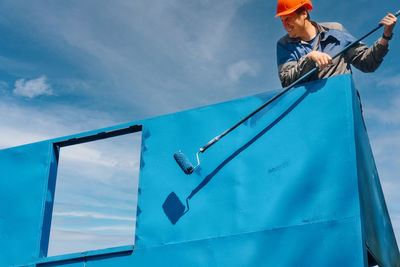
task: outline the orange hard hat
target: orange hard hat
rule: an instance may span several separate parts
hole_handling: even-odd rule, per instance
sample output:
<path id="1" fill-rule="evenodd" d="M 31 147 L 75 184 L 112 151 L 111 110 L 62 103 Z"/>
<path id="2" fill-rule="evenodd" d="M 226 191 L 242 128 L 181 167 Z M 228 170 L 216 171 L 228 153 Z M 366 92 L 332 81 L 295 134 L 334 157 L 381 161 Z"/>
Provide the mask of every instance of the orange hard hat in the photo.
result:
<path id="1" fill-rule="evenodd" d="M 277 9 L 277 13 L 275 17 L 287 15 L 292 13 L 298 9 L 304 6 L 308 9 L 306 10 L 312 10 L 312 4 L 310 0 L 278 0 Z"/>

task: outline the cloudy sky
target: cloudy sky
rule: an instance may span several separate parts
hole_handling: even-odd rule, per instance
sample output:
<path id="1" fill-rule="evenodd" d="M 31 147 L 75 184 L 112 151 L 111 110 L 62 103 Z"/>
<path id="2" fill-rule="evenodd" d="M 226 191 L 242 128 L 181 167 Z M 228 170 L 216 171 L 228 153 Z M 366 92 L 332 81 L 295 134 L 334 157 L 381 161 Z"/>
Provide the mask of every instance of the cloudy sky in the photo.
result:
<path id="1" fill-rule="evenodd" d="M 279 19 L 275 18 L 276 1 L 246 0 L 168 0 L 105 1 L 101 0 L 36 1 L 3 0 L 0 4 L 0 101 L 0 148 L 4 148 L 105 127 L 237 98 L 280 88 L 277 75 L 275 50 L 276 40 L 284 34 Z M 137 196 L 130 190 L 117 185 L 111 188 L 112 201 L 102 198 L 103 189 L 110 188 L 110 181 L 116 174 L 137 172 L 138 164 L 137 157 L 118 158 L 128 151 L 118 151 L 120 139 L 109 142 L 63 149 L 60 165 L 60 180 L 58 186 L 74 176 L 67 167 L 80 170 L 76 155 L 93 167 L 85 175 L 102 172 L 103 177 L 96 180 L 98 191 L 88 195 L 68 188 L 58 194 L 58 203 L 55 209 L 50 254 L 66 253 L 65 246 L 72 240 L 91 240 L 89 247 L 100 243 L 97 238 L 129 240 L 136 210 L 129 209 Z M 388 206 L 397 236 L 400 232 L 400 182 L 397 176 L 400 171 L 400 50 L 400 34 L 398 25 L 394 39 L 390 44 L 391 50 L 379 70 L 373 74 L 354 73 L 355 83 L 361 94 L 367 126 Z M 314 9 L 311 13 L 312 19 L 323 22 L 339 21 L 357 38 L 375 27 L 388 10 L 395 13 L 399 0 L 374 1 L 370 0 L 338 1 L 313 0 Z M 132 143 L 139 145 L 141 135 L 130 135 Z M 380 36 L 379 32 L 364 42 L 371 44 Z M 80 231 L 74 227 L 83 221 L 88 223 Z M 72 205 L 71 199 L 78 199 L 82 204 L 77 207 Z M 108 154 L 114 154 L 116 158 L 110 159 Z M 101 202 L 92 201 L 100 196 Z M 83 182 L 75 179 L 74 184 Z M 132 180 L 128 178 L 122 184 Z"/>

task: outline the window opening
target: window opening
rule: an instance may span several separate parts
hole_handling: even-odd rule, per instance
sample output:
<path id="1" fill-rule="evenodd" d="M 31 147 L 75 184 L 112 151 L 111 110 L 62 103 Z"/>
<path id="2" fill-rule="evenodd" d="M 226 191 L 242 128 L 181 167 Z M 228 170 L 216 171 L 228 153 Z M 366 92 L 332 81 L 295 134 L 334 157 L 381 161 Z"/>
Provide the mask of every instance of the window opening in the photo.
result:
<path id="1" fill-rule="evenodd" d="M 99 134 L 87 137 L 72 139 L 55 144 L 60 147 L 58 163 L 58 168 L 48 252 L 48 256 L 52 256 L 129 245 L 134 245 L 138 184 L 140 161 L 141 133 L 136 129 L 127 130 L 131 133 L 126 133 L 122 130 Z"/>

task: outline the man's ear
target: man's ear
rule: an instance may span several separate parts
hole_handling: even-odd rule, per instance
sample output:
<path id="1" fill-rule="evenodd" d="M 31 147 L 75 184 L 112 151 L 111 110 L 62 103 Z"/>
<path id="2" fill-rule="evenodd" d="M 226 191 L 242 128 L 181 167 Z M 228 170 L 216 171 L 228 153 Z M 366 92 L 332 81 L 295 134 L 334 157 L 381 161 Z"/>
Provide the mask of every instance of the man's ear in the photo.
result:
<path id="1" fill-rule="evenodd" d="M 306 20 L 307 19 L 309 20 L 310 19 L 308 11 L 305 7 L 301 7 L 296 13 L 297 13 L 297 15 L 302 17 Z"/>
<path id="2" fill-rule="evenodd" d="M 301 13 L 301 16 L 305 17 L 304 18 L 304 19 L 308 19 L 309 18 L 308 11 L 304 8 Z"/>

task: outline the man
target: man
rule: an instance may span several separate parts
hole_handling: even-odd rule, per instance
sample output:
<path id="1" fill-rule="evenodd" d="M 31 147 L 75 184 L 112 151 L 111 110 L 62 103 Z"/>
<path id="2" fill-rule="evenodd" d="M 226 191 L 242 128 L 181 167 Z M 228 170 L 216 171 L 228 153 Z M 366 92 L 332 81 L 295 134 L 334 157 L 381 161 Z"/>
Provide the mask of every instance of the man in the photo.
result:
<path id="1" fill-rule="evenodd" d="M 349 44 L 356 40 L 353 36 L 348 33 L 339 23 L 318 23 L 311 21 L 308 13 L 312 8 L 312 3 L 308 0 L 278 0 L 277 13 L 276 17 L 280 17 L 283 26 L 288 34 L 281 38 L 277 44 L 277 56 L 279 75 L 283 87 L 286 87 L 311 70 L 317 65 L 320 69 L 305 81 L 327 78 L 338 74 L 352 73 L 350 64 L 364 72 L 373 72 L 378 68 L 388 51 L 388 44 L 393 35 L 393 29 L 397 21 L 397 17 L 389 13 L 381 20 L 380 24 L 384 25 L 384 31 L 382 36 L 369 49 L 364 43 L 359 43 L 355 45 L 340 56 L 332 60 L 332 56 L 340 51 Z"/>

